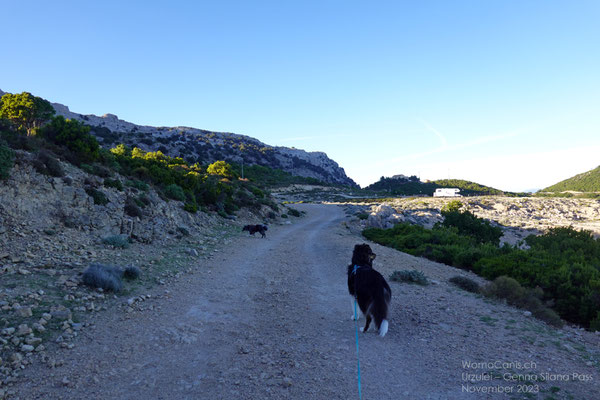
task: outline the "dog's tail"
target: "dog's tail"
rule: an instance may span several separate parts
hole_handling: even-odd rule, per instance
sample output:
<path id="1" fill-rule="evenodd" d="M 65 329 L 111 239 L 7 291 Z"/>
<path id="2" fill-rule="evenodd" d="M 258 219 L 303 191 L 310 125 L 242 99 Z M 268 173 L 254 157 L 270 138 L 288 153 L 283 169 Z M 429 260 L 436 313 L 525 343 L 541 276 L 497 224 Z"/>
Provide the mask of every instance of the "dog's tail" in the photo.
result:
<path id="1" fill-rule="evenodd" d="M 384 319 L 381 324 L 379 330 L 379 335 L 382 337 L 384 337 L 388 330 L 388 324 L 389 326 L 387 319 Z"/>
<path id="2" fill-rule="evenodd" d="M 388 309 L 389 304 L 391 297 L 391 291 L 389 291 L 384 287 L 382 291 L 376 295 L 373 300 L 371 312 L 376 325 L 378 327 L 380 336 L 384 337 L 388 330 L 389 324 L 387 319 Z"/>

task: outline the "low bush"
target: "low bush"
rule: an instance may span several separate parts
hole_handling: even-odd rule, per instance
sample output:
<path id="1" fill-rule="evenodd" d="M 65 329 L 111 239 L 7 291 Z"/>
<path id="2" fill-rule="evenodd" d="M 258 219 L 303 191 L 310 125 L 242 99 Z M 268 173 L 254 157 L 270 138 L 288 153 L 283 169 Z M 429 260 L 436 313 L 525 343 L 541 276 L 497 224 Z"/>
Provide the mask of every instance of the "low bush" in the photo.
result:
<path id="1" fill-rule="evenodd" d="M 119 191 L 123 191 L 124 188 L 122 183 L 120 180 L 116 179 L 106 178 L 104 181 L 104 186 L 109 187 L 111 187 L 116 189 Z"/>
<path id="2" fill-rule="evenodd" d="M 126 185 L 132 187 L 141 191 L 148 191 L 149 187 L 150 186 L 146 183 L 142 181 L 138 180 L 127 180 L 126 183 Z"/>
<path id="3" fill-rule="evenodd" d="M 122 288 L 123 284 L 121 278 L 124 272 L 119 268 L 114 266 L 99 264 L 92 264 L 83 272 L 82 279 L 83 283 L 94 288 L 100 288 L 106 291 L 119 292 Z"/>
<path id="4" fill-rule="evenodd" d="M 124 249 L 129 247 L 129 240 L 127 236 L 125 235 L 112 235 L 106 237 L 101 240 L 103 244 L 111 246 L 115 248 L 122 248 Z"/>
<path id="5" fill-rule="evenodd" d="M 292 208 L 288 208 L 287 210 L 289 215 L 293 216 L 294 217 L 300 217 L 301 215 L 301 213 L 297 210 Z"/>
<path id="6" fill-rule="evenodd" d="M 413 283 L 425 286 L 429 284 L 427 279 L 423 272 L 416 270 L 403 270 L 399 271 L 396 271 L 390 276 L 390 280 L 393 281 L 409 283 Z"/>
<path id="7" fill-rule="evenodd" d="M 125 214 L 132 217 L 142 217 L 143 213 L 141 209 L 137 204 L 134 198 L 128 197 L 125 202 L 124 209 Z"/>
<path id="8" fill-rule="evenodd" d="M 363 213 L 360 213 L 356 214 L 356 217 L 360 220 L 364 220 L 368 219 L 369 214 L 367 213 L 361 212 Z"/>
<path id="9" fill-rule="evenodd" d="M 151 205 L 152 203 L 148 196 L 144 194 L 141 194 L 135 198 L 136 203 L 139 207 L 144 208 Z"/>
<path id="10" fill-rule="evenodd" d="M 175 184 L 167 185 L 164 189 L 164 193 L 167 198 L 179 201 L 185 201 L 185 195 L 184 191 L 179 185 Z"/>
<path id="11" fill-rule="evenodd" d="M 197 213 L 198 209 L 198 205 L 195 203 L 188 202 L 184 204 L 184 210 L 193 214 Z"/>
<path id="12" fill-rule="evenodd" d="M 0 180 L 9 178 L 9 173 L 14 163 L 14 151 L 7 146 L 0 140 Z"/>
<path id="13" fill-rule="evenodd" d="M 449 282 L 453 284 L 466 291 L 474 293 L 480 293 L 480 287 L 478 283 L 471 279 L 463 276 L 454 276 L 449 279 Z"/>
<path id="14" fill-rule="evenodd" d="M 85 190 L 87 194 L 93 198 L 94 202 L 94 204 L 99 205 L 105 205 L 109 203 L 109 201 L 105 194 L 101 191 L 92 187 L 87 187 Z"/>
<path id="15" fill-rule="evenodd" d="M 65 174 L 63 169 L 59 161 L 53 156 L 49 153 L 43 150 L 38 153 L 37 158 L 33 161 L 33 165 L 36 170 L 37 171 L 42 174 L 55 177 L 61 177 Z"/>
<path id="16" fill-rule="evenodd" d="M 470 236 L 478 243 L 489 243 L 498 245 L 503 234 L 502 230 L 498 227 L 492 226 L 489 221 L 477 217 L 469 211 L 459 211 L 462 203 L 456 201 L 448 203 L 441 213 L 444 218 L 441 226 L 457 228 L 458 234 Z"/>
<path id="17" fill-rule="evenodd" d="M 140 276 L 141 272 L 139 268 L 134 266 L 130 266 L 124 269 L 115 266 L 93 263 L 83 272 L 82 279 L 83 283 L 94 288 L 100 288 L 106 291 L 118 292 L 123 288 L 122 277 L 131 280 L 137 279 Z"/>
<path id="18" fill-rule="evenodd" d="M 556 313 L 544 305 L 542 300 L 543 296 L 543 290 L 539 287 L 534 289 L 522 287 L 519 282 L 512 278 L 504 276 L 500 276 L 489 284 L 483 287 L 482 292 L 485 296 L 497 299 L 505 300 L 508 304 L 516 307 L 530 311 L 535 317 L 553 326 L 561 327 L 565 324 Z"/>

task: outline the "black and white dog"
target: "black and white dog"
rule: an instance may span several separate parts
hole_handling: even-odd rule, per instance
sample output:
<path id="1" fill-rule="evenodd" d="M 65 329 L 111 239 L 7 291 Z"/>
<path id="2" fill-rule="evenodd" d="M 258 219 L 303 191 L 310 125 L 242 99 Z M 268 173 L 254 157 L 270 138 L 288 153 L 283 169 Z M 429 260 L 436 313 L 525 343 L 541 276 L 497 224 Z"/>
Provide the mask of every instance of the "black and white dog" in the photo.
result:
<path id="1" fill-rule="evenodd" d="M 254 235 L 257 231 L 258 232 L 262 235 L 262 238 L 265 238 L 266 236 L 265 232 L 269 229 L 266 225 L 256 224 L 258 225 L 245 225 L 242 230 L 242 232 L 244 231 L 248 231 L 250 235 Z"/>
<path id="2" fill-rule="evenodd" d="M 357 302 L 361 312 L 366 318 L 366 323 L 362 331 L 366 333 L 373 319 L 380 336 L 383 337 L 387 332 L 389 324 L 387 318 L 389 304 L 391 300 L 391 289 L 383 276 L 372 267 L 372 262 L 376 256 L 372 251 L 369 245 L 365 244 L 357 244 L 354 248 L 352 258 L 352 263 L 347 267 L 348 283 L 348 289 L 350 294 L 353 298 L 353 320 L 355 317 L 354 311 L 355 307 L 354 301 Z"/>

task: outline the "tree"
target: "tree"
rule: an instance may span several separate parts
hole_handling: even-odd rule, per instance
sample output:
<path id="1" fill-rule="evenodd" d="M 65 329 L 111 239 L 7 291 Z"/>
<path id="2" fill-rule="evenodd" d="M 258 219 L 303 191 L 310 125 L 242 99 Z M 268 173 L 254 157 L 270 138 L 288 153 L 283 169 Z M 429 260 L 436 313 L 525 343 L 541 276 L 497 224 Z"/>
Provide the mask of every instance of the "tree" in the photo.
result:
<path id="1" fill-rule="evenodd" d="M 233 177 L 233 171 L 231 165 L 223 161 L 217 161 L 207 166 L 207 173 L 213 175 L 219 175 L 224 177 L 229 178 Z"/>
<path id="2" fill-rule="evenodd" d="M 24 91 L 22 94 L 12 94 L 8 93 L 2 96 L 0 103 L 0 118 L 4 118 L 10 121 L 18 129 L 22 129 L 26 130 L 28 136 L 35 134 L 36 130 L 52 118 L 55 113 L 54 109 L 48 101 Z"/>
<path id="3" fill-rule="evenodd" d="M 115 155 L 120 156 L 127 156 L 131 154 L 131 150 L 126 146 L 124 144 L 120 144 L 115 147 L 110 149 L 110 152 Z"/>
<path id="4" fill-rule="evenodd" d="M 84 162 L 90 162 L 96 160 L 99 156 L 99 145 L 95 137 L 89 134 L 90 128 L 75 120 L 66 119 L 61 116 L 53 118 L 51 122 L 45 126 L 40 132 L 41 135 L 50 141 L 58 145 L 67 147 L 72 152 L 74 157 L 71 161 L 77 164 Z"/>

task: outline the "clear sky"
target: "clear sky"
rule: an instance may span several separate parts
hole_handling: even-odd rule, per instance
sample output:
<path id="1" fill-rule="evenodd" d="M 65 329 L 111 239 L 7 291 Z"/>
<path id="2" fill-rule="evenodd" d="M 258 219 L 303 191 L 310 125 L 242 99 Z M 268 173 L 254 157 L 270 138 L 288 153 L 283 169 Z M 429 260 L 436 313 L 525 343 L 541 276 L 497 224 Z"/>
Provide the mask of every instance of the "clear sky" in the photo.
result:
<path id="1" fill-rule="evenodd" d="M 422 179 L 461 178 L 507 190 L 541 188 L 600 165 L 600 1 L 505 0 L 439 1 L 290 1 L 32 1 L 0 0 L 2 36 L 0 90 L 16 93 L 27 91 L 85 114 L 113 113 L 125 120 L 143 125 L 183 126 L 248 135 L 270 144 L 325 152 L 362 186 L 393 174 L 418 175 Z"/>

